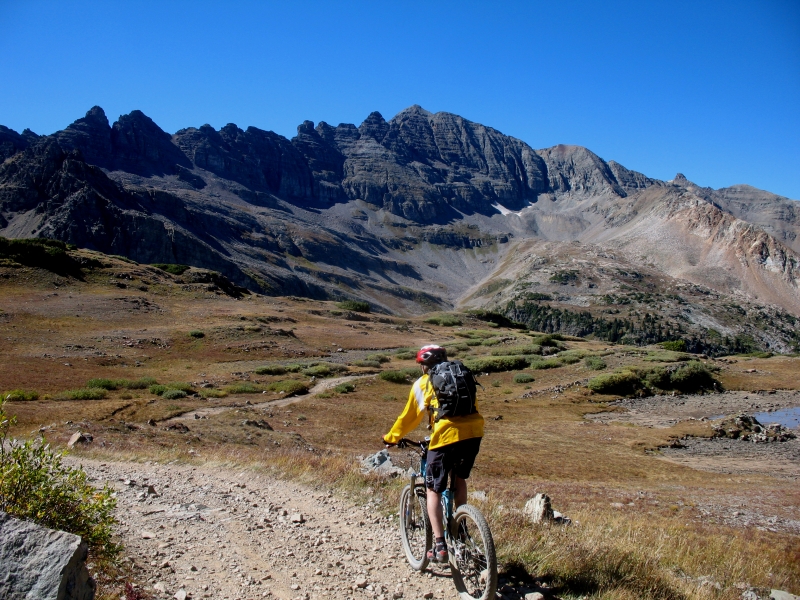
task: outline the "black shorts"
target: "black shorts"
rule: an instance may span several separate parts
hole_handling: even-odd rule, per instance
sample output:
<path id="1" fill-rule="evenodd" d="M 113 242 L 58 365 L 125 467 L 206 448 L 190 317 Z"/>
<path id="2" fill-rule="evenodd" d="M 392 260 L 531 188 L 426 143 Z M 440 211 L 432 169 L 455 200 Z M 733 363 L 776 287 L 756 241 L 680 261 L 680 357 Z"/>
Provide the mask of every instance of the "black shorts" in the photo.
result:
<path id="1" fill-rule="evenodd" d="M 478 453 L 482 438 L 470 438 L 434 449 L 429 449 L 427 453 L 427 462 L 425 482 L 428 489 L 441 493 L 447 488 L 447 480 L 449 472 L 452 468 L 458 478 L 468 479 Z"/>

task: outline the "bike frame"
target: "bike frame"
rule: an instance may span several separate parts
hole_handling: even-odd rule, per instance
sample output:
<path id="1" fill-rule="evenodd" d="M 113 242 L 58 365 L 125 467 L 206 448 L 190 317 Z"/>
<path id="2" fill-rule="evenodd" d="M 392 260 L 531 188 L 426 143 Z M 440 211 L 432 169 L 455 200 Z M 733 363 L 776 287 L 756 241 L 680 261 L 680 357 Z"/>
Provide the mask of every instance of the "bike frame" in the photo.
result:
<path id="1" fill-rule="evenodd" d="M 448 487 L 441 493 L 441 502 L 443 510 L 443 515 L 444 535 L 446 540 L 451 539 L 450 530 L 450 526 L 454 513 L 455 475 L 452 469 L 448 475 Z M 415 473 L 410 477 L 412 488 L 418 485 L 418 478 L 422 478 L 422 485 L 424 486 L 427 464 L 427 440 L 416 445 L 420 448 L 420 465 L 419 472 Z"/>

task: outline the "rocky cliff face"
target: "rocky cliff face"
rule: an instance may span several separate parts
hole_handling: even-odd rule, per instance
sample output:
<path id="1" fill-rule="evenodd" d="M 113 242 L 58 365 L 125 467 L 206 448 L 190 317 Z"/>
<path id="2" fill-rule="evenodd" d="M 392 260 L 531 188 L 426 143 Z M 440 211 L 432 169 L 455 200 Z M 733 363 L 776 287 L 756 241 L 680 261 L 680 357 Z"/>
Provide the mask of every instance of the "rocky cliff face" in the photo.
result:
<path id="1" fill-rule="evenodd" d="M 798 203 L 744 185 L 718 190 L 697 187 L 681 175 L 669 182 L 654 180 L 575 145 L 536 150 L 519 140 L 450 113 L 431 113 L 415 105 L 387 120 L 374 111 L 359 125 L 303 122 L 292 140 L 268 131 L 229 124 L 219 130 L 207 125 L 182 129 L 171 136 L 138 110 L 111 123 L 98 106 L 63 130 L 47 137 L 0 127 L 0 235 L 15 237 L 46 236 L 145 262 L 176 262 L 223 271 L 235 282 L 259 291 L 316 296 L 355 295 L 391 310 L 412 310 L 457 304 L 477 282 L 489 279 L 524 240 L 588 243 L 625 252 L 629 259 L 653 263 L 665 273 L 725 292 L 737 292 L 800 313 L 797 271 L 800 227 Z"/>

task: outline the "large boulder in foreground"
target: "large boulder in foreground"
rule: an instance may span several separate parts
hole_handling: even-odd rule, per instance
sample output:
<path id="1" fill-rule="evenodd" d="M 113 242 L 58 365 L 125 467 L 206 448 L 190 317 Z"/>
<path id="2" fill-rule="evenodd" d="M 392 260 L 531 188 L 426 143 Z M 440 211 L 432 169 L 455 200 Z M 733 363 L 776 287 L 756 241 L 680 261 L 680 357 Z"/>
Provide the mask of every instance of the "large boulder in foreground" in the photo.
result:
<path id="1" fill-rule="evenodd" d="M 0 598 L 11 600 L 94 600 L 96 586 L 85 565 L 88 552 L 87 546 L 80 537 L 66 532 L 49 529 L 28 521 L 23 521 L 0 511 Z"/>

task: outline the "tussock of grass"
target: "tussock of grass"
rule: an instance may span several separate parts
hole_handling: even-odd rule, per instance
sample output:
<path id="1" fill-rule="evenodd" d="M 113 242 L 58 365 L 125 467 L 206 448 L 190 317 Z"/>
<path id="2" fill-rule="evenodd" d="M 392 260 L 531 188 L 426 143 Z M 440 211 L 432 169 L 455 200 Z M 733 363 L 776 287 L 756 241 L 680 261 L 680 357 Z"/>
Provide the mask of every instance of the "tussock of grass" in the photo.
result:
<path id="1" fill-rule="evenodd" d="M 531 374 L 525 373 L 519 373 L 515 374 L 513 379 L 514 383 L 523 384 L 529 383 L 534 381 L 535 379 Z"/>
<path id="2" fill-rule="evenodd" d="M 200 389 L 199 395 L 203 398 L 222 398 L 228 395 L 224 390 L 220 390 L 211 388 Z"/>
<path id="3" fill-rule="evenodd" d="M 284 375 L 287 371 L 286 367 L 281 365 L 266 365 L 255 369 L 255 373 L 261 375 Z"/>
<path id="4" fill-rule="evenodd" d="M 125 387 L 128 389 L 146 389 L 153 385 L 157 383 L 156 379 L 151 377 L 143 377 L 136 380 L 130 380 L 126 382 Z"/>
<path id="5" fill-rule="evenodd" d="M 193 330 L 188 333 L 190 337 L 198 339 L 203 338 L 205 337 L 205 333 L 203 331 L 197 330 Z"/>
<path id="6" fill-rule="evenodd" d="M 693 358 L 690 354 L 683 352 L 679 352 L 667 350 L 661 351 L 648 351 L 647 356 L 643 358 L 644 361 L 653 362 L 678 362 L 691 360 Z"/>
<path id="7" fill-rule="evenodd" d="M 177 264 L 161 263 L 153 263 L 152 266 L 171 274 L 180 276 L 181 275 L 190 268 L 188 265 Z"/>
<path id="8" fill-rule="evenodd" d="M 402 384 L 406 384 L 416 378 L 420 375 L 420 371 L 415 368 L 407 368 L 409 369 L 384 371 L 379 374 L 380 379 L 393 383 Z"/>
<path id="9" fill-rule="evenodd" d="M 161 396 L 164 399 L 178 399 L 187 397 L 187 393 L 185 391 L 177 389 L 166 389 Z"/>
<path id="10" fill-rule="evenodd" d="M 584 365 L 588 368 L 594 370 L 601 370 L 606 369 L 607 365 L 601 357 L 597 356 L 588 356 L 584 358 Z"/>
<path id="11" fill-rule="evenodd" d="M 529 367 L 529 360 L 523 356 L 499 356 L 497 357 L 489 357 L 468 359 L 464 362 L 466 366 L 475 372 L 483 372 L 487 373 L 517 370 Z"/>
<path id="12" fill-rule="evenodd" d="M 588 383 L 588 388 L 597 393 L 610 394 L 631 395 L 637 393 L 649 394 L 659 390 L 665 391 L 676 390 L 686 393 L 695 393 L 701 391 L 721 388 L 707 367 L 698 361 L 690 361 L 678 367 L 663 367 L 659 366 L 648 368 L 627 367 L 611 373 L 605 373 L 592 378 Z"/>
<path id="13" fill-rule="evenodd" d="M 343 310 L 347 310 L 355 312 L 366 313 L 370 313 L 371 309 L 369 303 L 363 301 L 349 300 L 345 300 L 337 303 L 336 304 L 337 307 Z"/>
<path id="14" fill-rule="evenodd" d="M 357 360 L 352 363 L 353 366 L 363 367 L 376 368 L 380 368 L 381 364 L 379 361 L 373 360 Z"/>
<path id="15" fill-rule="evenodd" d="M 439 315 L 433 316 L 423 319 L 425 323 L 448 327 L 458 326 L 462 325 L 462 321 L 458 318 L 454 316 L 450 315 Z"/>
<path id="16" fill-rule="evenodd" d="M 57 395 L 57 398 L 63 400 L 67 399 L 70 400 L 99 400 L 104 399 L 107 395 L 107 390 L 100 388 L 82 388 L 84 389 L 68 390 Z"/>
<path id="17" fill-rule="evenodd" d="M 542 355 L 542 346 L 537 344 L 529 344 L 531 345 L 506 347 L 492 350 L 491 353 L 494 356 L 499 356 L 506 355 L 504 356 L 519 355 Z"/>
<path id="18" fill-rule="evenodd" d="M 156 384 L 150 385 L 149 390 L 151 394 L 162 396 L 169 390 L 178 390 L 184 392 L 184 396 L 193 391 L 191 385 L 185 382 L 173 382 L 166 384 Z"/>
<path id="19" fill-rule="evenodd" d="M 126 386 L 127 381 L 123 379 L 116 380 L 100 378 L 96 378 L 88 380 L 85 387 L 90 388 L 101 388 L 107 390 L 117 390 Z"/>
<path id="20" fill-rule="evenodd" d="M 8 391 L 2 393 L 2 397 L 7 401 L 15 402 L 28 401 L 34 401 L 38 400 L 39 396 L 38 392 L 29 390 L 19 389 L 16 389 Z"/>
<path id="21" fill-rule="evenodd" d="M 303 375 L 325 378 L 348 371 L 347 366 L 333 363 L 318 363 L 303 369 L 301 371 Z"/>
<path id="22" fill-rule="evenodd" d="M 262 392 L 262 388 L 255 385 L 249 382 L 241 382 L 225 387 L 224 390 L 229 394 L 254 394 Z"/>
<path id="23" fill-rule="evenodd" d="M 388 355 L 380 353 L 372 354 L 366 356 L 366 360 L 371 361 L 376 361 L 380 363 L 387 363 L 391 361 L 391 357 Z"/>
<path id="24" fill-rule="evenodd" d="M 281 392 L 287 395 L 300 395 L 308 392 L 308 386 L 303 382 L 295 380 L 284 380 L 282 381 L 274 382 L 269 384 L 266 389 L 269 391 L 277 392 Z"/>
<path id="25" fill-rule="evenodd" d="M 343 394 L 354 392 L 356 388 L 354 384 L 347 382 L 338 385 L 333 388 L 336 393 Z"/>

